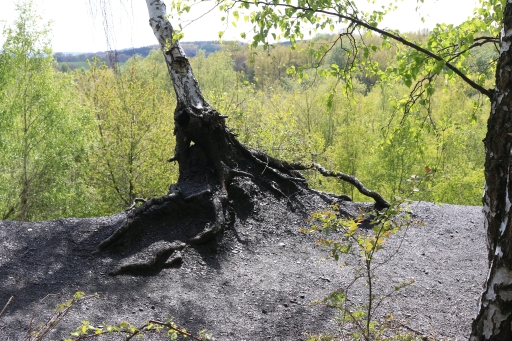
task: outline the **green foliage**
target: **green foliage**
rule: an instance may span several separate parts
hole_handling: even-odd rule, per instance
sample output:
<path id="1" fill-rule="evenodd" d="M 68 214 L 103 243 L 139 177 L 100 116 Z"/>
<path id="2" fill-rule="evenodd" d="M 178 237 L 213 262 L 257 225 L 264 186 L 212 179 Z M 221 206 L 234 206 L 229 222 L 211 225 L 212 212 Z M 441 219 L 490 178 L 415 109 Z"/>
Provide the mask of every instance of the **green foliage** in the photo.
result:
<path id="1" fill-rule="evenodd" d="M 126 340 L 133 338 L 135 336 L 139 339 L 144 339 L 144 336 L 151 334 L 166 334 L 170 340 L 176 340 L 181 337 L 184 338 L 191 338 L 192 340 L 205 341 L 212 340 L 212 335 L 205 330 L 200 331 L 198 337 L 195 336 L 189 333 L 185 329 L 178 326 L 172 321 L 172 317 L 169 316 L 165 322 L 152 320 L 148 321 L 143 325 L 139 327 L 128 322 L 124 321 L 114 325 L 112 325 L 105 323 L 98 327 L 91 325 L 89 321 L 82 321 L 82 324 L 76 328 L 75 332 L 71 333 L 72 338 L 66 339 L 64 341 L 75 341 L 93 338 L 98 338 L 103 335 L 124 335 Z"/>
<path id="2" fill-rule="evenodd" d="M 411 174 L 417 174 L 427 167 L 437 172 L 426 190 L 426 200 L 458 204 L 479 205 L 483 181 L 482 167 L 484 152 L 480 142 L 484 136 L 486 113 L 489 105 L 476 90 L 453 76 L 453 72 L 438 62 L 424 60 L 416 50 L 393 43 L 389 38 L 365 33 L 359 36 L 321 34 L 309 41 L 296 41 L 292 45 L 270 44 L 256 47 L 235 43 L 224 44 L 224 50 L 209 54 L 200 52 L 191 62 L 207 100 L 228 118 L 228 125 L 237 133 L 242 142 L 276 157 L 292 161 L 314 161 L 357 177 L 369 187 L 390 198 L 403 191 Z M 32 220 L 71 216 L 86 216 L 110 214 L 130 205 L 135 197 L 149 197 L 163 194 L 177 176 L 177 168 L 164 162 L 173 154 L 174 140 L 172 134 L 174 102 L 173 89 L 160 51 L 152 50 L 146 58 L 135 56 L 114 70 L 94 60 L 82 70 L 59 72 L 48 48 L 47 29 L 36 26 L 37 17 L 29 14 L 27 7 L 23 15 L 25 24 L 18 23 L 4 31 L 6 39 L 0 59 L 0 130 L 0 218 Z M 435 52 L 442 48 L 448 59 L 460 53 L 452 62 L 469 75 L 484 75 L 477 80 L 486 87 L 492 86 L 494 47 L 487 42 L 477 49 L 463 50 L 496 33 L 493 8 L 500 2 L 491 2 L 481 8 L 475 23 L 456 27 L 440 26 L 431 32 L 410 33 L 403 36 L 417 45 Z M 357 201 L 368 200 L 347 184 L 306 171 L 309 184 L 314 188 L 351 195 Z M 238 9 L 238 19 L 251 21 L 252 16 Z M 490 23 L 486 34 L 477 19 Z M 32 124 L 23 126 L 25 116 Z M 377 23 L 380 14 L 370 19 Z"/>
<path id="3" fill-rule="evenodd" d="M 30 321 L 29 329 L 24 336 L 19 339 L 25 341 L 42 341 L 46 339 L 48 335 L 63 319 L 71 309 L 82 301 L 93 298 L 97 298 L 99 296 L 95 293 L 94 295 L 87 295 L 83 292 L 76 292 L 73 296 L 73 298 L 63 303 L 57 305 L 55 309 L 55 314 L 50 317 L 45 323 L 39 323 L 36 328 L 32 326 L 32 321 Z M 5 309 L 10 302 L 10 300 L 4 308 Z"/>
<path id="4" fill-rule="evenodd" d="M 349 335 L 352 340 L 421 340 L 420 335 L 405 334 L 391 325 L 391 318 L 379 322 L 375 321 L 376 311 L 382 301 L 390 296 L 393 292 L 378 298 L 374 287 L 376 253 L 383 248 L 387 240 L 398 232 L 414 224 L 422 224 L 422 222 L 411 219 L 408 205 L 409 201 L 406 197 L 412 198 L 427 181 L 432 179 L 433 172 L 429 170 L 422 176 L 413 176 L 408 180 L 410 189 L 405 197 L 397 197 L 390 207 L 381 211 L 377 210 L 363 211 L 356 217 L 341 216 L 338 205 L 334 204 L 327 210 L 313 213 L 310 220 L 314 223 L 308 228 L 302 229 L 302 233 L 311 233 L 322 232 L 326 235 L 316 242 L 329 250 L 329 257 L 339 261 L 348 259 L 342 255 L 359 253 L 362 265 L 356 272 L 354 278 L 345 290 L 335 291 L 319 302 L 328 306 L 336 308 L 339 312 L 338 321 L 340 325 L 340 334 L 344 336 Z M 350 287 L 360 279 L 364 279 L 367 287 L 367 297 L 365 305 L 355 305 L 349 302 L 347 295 Z M 313 335 L 307 340 L 333 340 L 333 335 Z M 394 291 L 400 290 L 416 282 L 412 281 L 399 283 L 394 286 Z M 392 338 L 388 338 L 391 332 Z"/>
<path id="5" fill-rule="evenodd" d="M 449 203 L 479 205 L 483 179 L 483 148 L 480 142 L 485 133 L 485 118 L 488 102 L 483 101 L 467 86 L 457 80 L 436 84 L 428 105 L 411 108 L 407 117 L 400 114 L 409 95 L 409 89 L 400 82 L 387 82 L 385 86 L 366 83 L 365 78 L 356 76 L 352 83 L 352 93 L 348 96 L 340 91 L 331 91 L 339 81 L 331 78 L 314 78 L 314 72 L 310 70 L 311 78 L 298 83 L 288 75 L 251 82 L 251 68 L 236 73 L 236 62 L 245 52 L 249 60 L 251 52 L 246 48 L 229 46 L 226 53 L 200 56 L 192 61 L 200 83 L 212 104 L 229 117 L 228 124 L 237 133 L 242 142 L 280 158 L 291 160 L 315 161 L 357 177 L 371 188 L 391 198 L 406 189 L 409 177 L 424 170 L 427 166 L 437 172 L 426 191 L 426 199 Z M 313 187 L 324 190 L 349 194 L 356 200 L 368 200 L 348 184 L 324 178 L 315 173 L 308 173 L 308 181 Z M 258 53 L 257 57 L 271 65 L 274 61 L 272 53 L 267 56 Z M 396 59 L 383 53 L 380 58 L 387 61 L 387 66 L 392 66 Z"/>
<path id="6" fill-rule="evenodd" d="M 175 340 L 181 337 L 199 341 L 204 341 L 213 340 L 212 335 L 205 330 L 201 330 L 198 336 L 193 335 L 173 322 L 172 317 L 168 316 L 165 321 L 150 320 L 139 327 L 129 322 L 123 321 L 117 324 L 109 324 L 104 322 L 99 326 L 92 325 L 90 321 L 84 320 L 71 334 L 71 338 L 64 339 L 67 341 L 76 341 L 94 338 L 99 338 L 105 335 L 118 335 L 124 339 L 129 340 L 136 336 L 139 339 L 143 339 L 145 335 L 154 334 L 166 334 L 170 340 Z M 74 294 L 72 299 L 57 305 L 55 312 L 45 323 L 40 323 L 34 328 L 31 320 L 26 322 L 31 324 L 27 333 L 19 340 L 26 341 L 42 341 L 47 339 L 48 335 L 63 319 L 72 308 L 78 305 L 85 300 L 95 298 L 99 298 L 99 294 L 87 295 L 83 292 L 79 291 Z M 2 313 L 12 300 L 12 296 L 2 310 Z"/>
<path id="7" fill-rule="evenodd" d="M 159 64 L 154 61 L 152 56 L 145 60 L 135 56 L 115 73 L 112 69 L 107 68 L 105 64 L 100 65 L 95 58 L 90 64 L 90 71 L 82 70 L 76 74 L 78 84 L 86 102 L 91 108 L 97 126 L 94 149 L 90 160 L 91 170 L 88 176 L 101 198 L 102 212 L 111 213 L 118 211 L 120 207 L 129 207 L 135 198 L 140 197 L 146 198 L 165 194 L 168 186 L 176 177 L 176 173 L 172 172 L 166 160 L 172 155 L 174 143 L 172 136 L 172 111 L 175 101 L 166 89 L 167 85 L 158 76 L 161 72 Z"/>
<path id="8" fill-rule="evenodd" d="M 12 26 L 4 29 L 5 42 L 0 53 L 0 219 L 36 220 L 67 216 L 71 214 L 84 215 L 90 214 L 87 195 L 90 187 L 83 180 L 83 167 L 87 164 L 88 144 L 86 131 L 90 123 L 87 117 L 87 110 L 76 101 L 71 76 L 54 72 L 52 55 L 48 40 L 48 29 L 39 25 L 36 10 L 31 2 L 23 2 L 17 5 L 18 17 Z"/>

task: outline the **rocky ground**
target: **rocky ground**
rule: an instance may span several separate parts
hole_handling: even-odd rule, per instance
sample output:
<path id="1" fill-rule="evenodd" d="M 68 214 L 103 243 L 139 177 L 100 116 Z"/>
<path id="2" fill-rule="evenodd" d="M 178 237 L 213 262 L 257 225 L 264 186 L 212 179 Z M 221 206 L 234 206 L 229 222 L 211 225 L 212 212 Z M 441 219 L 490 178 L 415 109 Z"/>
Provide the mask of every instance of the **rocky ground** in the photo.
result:
<path id="1" fill-rule="evenodd" d="M 311 303 L 349 285 L 361 264 L 359 257 L 351 256 L 342 259 L 349 264 L 342 268 L 334 260 L 318 261 L 326 255 L 326 250 L 314 244 L 316 237 L 298 232 L 314 209 L 327 206 L 331 198 L 309 191 L 297 198 L 302 204 L 301 209 L 291 209 L 287 199 L 278 199 L 271 195 L 261 195 L 249 208 L 252 212 L 236 212 L 236 220 L 217 239 L 216 243 L 195 247 L 188 246 L 181 251 L 182 261 L 141 272 L 126 272 L 116 276 L 108 275 L 129 258 L 144 257 L 144 253 L 159 243 L 174 242 L 197 232 L 197 226 L 208 222 L 196 219 L 193 212 L 172 212 L 164 206 L 146 213 L 136 228 L 141 230 L 140 235 L 118 251 L 93 254 L 99 242 L 111 234 L 125 217 L 125 213 L 93 219 L 65 219 L 36 223 L 0 222 L 0 310 L 12 295 L 14 299 L 0 317 L 0 340 L 22 340 L 29 328 L 50 318 L 56 305 L 67 300 L 77 291 L 99 294 L 100 298 L 87 300 L 72 309 L 62 322 L 48 335 L 47 339 L 63 339 L 85 319 L 95 326 L 102 322 L 115 323 L 125 320 L 138 324 L 150 319 L 165 319 L 166 314 L 173 316 L 175 322 L 194 334 L 205 327 L 218 340 L 302 340 L 309 333 L 336 331 L 338 326 L 333 319 L 336 313 L 333 309 Z M 393 256 L 376 270 L 377 277 L 374 288 L 377 297 L 392 293 L 379 308 L 380 315 L 392 313 L 397 321 L 415 331 L 443 340 L 467 340 L 486 274 L 487 260 L 481 208 L 427 203 L 410 204 L 414 218 L 424 221 L 396 235 L 377 256 L 376 261 L 382 262 Z M 364 303 L 367 286 L 360 280 L 351 286 L 348 295 L 353 304 Z M 346 202 L 341 204 L 341 209 L 355 215 L 360 205 Z M 416 280 L 413 285 L 395 292 L 393 287 L 403 282 Z M 150 335 L 145 339 L 158 340 L 158 336 Z M 179 235 L 173 232 L 178 228 L 185 232 Z"/>

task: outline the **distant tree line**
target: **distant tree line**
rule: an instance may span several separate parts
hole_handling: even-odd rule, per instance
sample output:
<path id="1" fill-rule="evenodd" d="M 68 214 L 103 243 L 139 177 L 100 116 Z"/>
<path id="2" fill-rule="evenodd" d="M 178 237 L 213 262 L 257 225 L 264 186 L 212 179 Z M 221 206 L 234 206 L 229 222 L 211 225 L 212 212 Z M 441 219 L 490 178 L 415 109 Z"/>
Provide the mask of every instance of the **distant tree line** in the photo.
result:
<path id="1" fill-rule="evenodd" d="M 106 62 L 110 67 L 112 63 L 125 63 L 127 60 L 135 55 L 146 57 L 152 50 L 159 49 L 159 45 L 152 45 L 136 48 L 128 48 L 119 50 L 81 53 L 72 53 L 58 52 L 53 55 L 55 60 L 60 64 L 66 63 L 70 70 L 77 68 L 77 65 L 73 65 L 72 63 L 85 62 L 94 58 L 96 58 L 102 62 Z M 182 44 L 182 46 L 187 56 L 194 57 L 198 52 L 200 50 L 205 52 L 206 56 L 222 49 L 222 43 L 211 41 L 199 41 L 197 42 L 186 42 Z"/>

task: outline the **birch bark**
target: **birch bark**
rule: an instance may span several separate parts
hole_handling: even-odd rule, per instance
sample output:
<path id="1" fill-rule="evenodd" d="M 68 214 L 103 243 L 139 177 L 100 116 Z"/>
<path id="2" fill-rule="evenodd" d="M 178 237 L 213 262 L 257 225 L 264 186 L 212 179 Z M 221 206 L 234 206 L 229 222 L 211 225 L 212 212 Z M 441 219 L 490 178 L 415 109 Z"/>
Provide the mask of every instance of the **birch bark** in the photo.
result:
<path id="1" fill-rule="evenodd" d="M 146 0 L 150 19 L 149 21 L 155 35 L 162 49 L 179 103 L 188 107 L 200 110 L 208 106 L 202 94 L 197 81 L 194 76 L 190 65 L 184 51 L 181 47 L 179 41 L 173 42 L 173 34 L 174 30 L 169 20 L 167 19 L 166 6 L 164 2 L 160 0 Z"/>
<path id="2" fill-rule="evenodd" d="M 283 162 L 272 158 L 265 154 L 251 149 L 241 144 L 225 125 L 225 116 L 221 115 L 207 103 L 194 76 L 189 62 L 178 40 L 173 42 L 173 28 L 167 17 L 165 3 L 161 0 L 146 0 L 150 18 L 150 24 L 156 37 L 160 44 L 176 94 L 178 103 L 174 113 L 176 144 L 175 154 L 169 161 L 178 161 L 180 168 L 180 177 L 177 184 L 188 180 L 198 182 L 200 177 L 210 168 L 214 168 L 217 181 L 223 197 L 227 192 L 227 187 L 234 176 L 255 177 L 262 177 L 264 182 L 269 183 L 274 190 L 277 183 L 284 182 L 296 189 L 297 183 L 305 183 L 304 178 L 289 165 Z M 260 171 L 254 173 L 258 167 L 268 171 L 262 176 Z M 196 170 L 202 167 L 202 173 Z"/>
<path id="3" fill-rule="evenodd" d="M 496 73 L 496 86 L 491 101 L 492 105 L 488 125 L 488 131 L 484 142 L 486 155 L 485 168 L 485 179 L 486 183 L 483 201 L 488 244 L 489 275 L 480 301 L 478 314 L 472 325 L 471 341 L 491 340 L 496 341 L 512 341 L 512 230 L 511 226 L 512 216 L 510 196 L 512 189 L 510 178 L 510 171 L 512 147 L 512 49 L 510 49 L 512 42 L 512 0 L 508 0 L 505 8 L 503 28 L 501 35 L 501 48 Z"/>
<path id="4" fill-rule="evenodd" d="M 174 113 L 176 144 L 175 155 L 168 161 L 178 161 L 180 168 L 180 178 L 179 182 L 191 177 L 189 170 L 197 165 L 197 158 L 202 159 L 200 163 L 208 163 L 214 168 L 221 187 L 225 193 L 225 190 L 231 156 L 236 151 L 232 144 L 233 135 L 225 128 L 225 117 L 221 115 L 208 104 L 203 95 L 184 51 L 181 47 L 179 41 L 173 41 L 173 26 L 167 18 L 166 6 L 162 0 L 146 0 L 150 19 L 149 21 L 155 35 L 160 44 L 177 97 L 177 106 Z M 193 141 L 202 151 L 190 148 Z M 191 166 L 189 160 L 194 159 L 196 165 Z"/>

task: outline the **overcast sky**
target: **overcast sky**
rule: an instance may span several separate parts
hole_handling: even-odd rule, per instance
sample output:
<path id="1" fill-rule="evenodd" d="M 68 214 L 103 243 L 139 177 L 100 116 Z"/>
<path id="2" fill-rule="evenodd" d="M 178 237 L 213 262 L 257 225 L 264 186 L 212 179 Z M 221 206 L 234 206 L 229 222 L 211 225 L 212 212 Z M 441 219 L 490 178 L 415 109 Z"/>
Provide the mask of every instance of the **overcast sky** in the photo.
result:
<path id="1" fill-rule="evenodd" d="M 90 52 L 103 51 L 107 49 L 107 45 L 101 17 L 90 12 L 89 2 L 97 3 L 101 0 L 34 0 L 41 14 L 46 21 L 51 20 L 53 35 L 52 43 L 54 52 Z M 478 0 L 426 0 L 419 13 L 415 11 L 417 0 L 398 0 L 399 10 L 389 16 L 382 26 L 406 31 L 413 31 L 423 28 L 431 28 L 438 22 L 458 24 L 471 15 Z M 111 17 L 114 30 L 111 47 L 118 49 L 138 47 L 156 44 L 156 40 L 148 23 L 148 14 L 145 0 L 124 0 L 124 6 L 118 6 L 119 0 L 110 0 L 113 4 L 110 12 L 116 14 Z M 185 41 L 213 40 L 217 39 L 219 31 L 223 30 L 225 24 L 220 21 L 220 14 L 216 11 L 185 27 Z M 15 5 L 15 0 L 0 0 L 0 20 L 10 23 L 16 18 Z M 225 40 L 238 39 L 240 31 L 236 31 L 230 24 L 230 27 L 224 36 Z M 196 17 L 205 12 L 205 6 L 194 11 L 190 18 Z M 426 18 L 425 24 L 420 22 L 420 13 Z M 249 30 L 249 26 L 239 25 L 239 29 Z M 388 3 L 393 0 L 378 0 L 382 3 Z M 366 4 L 367 0 L 359 0 L 362 4 Z"/>

